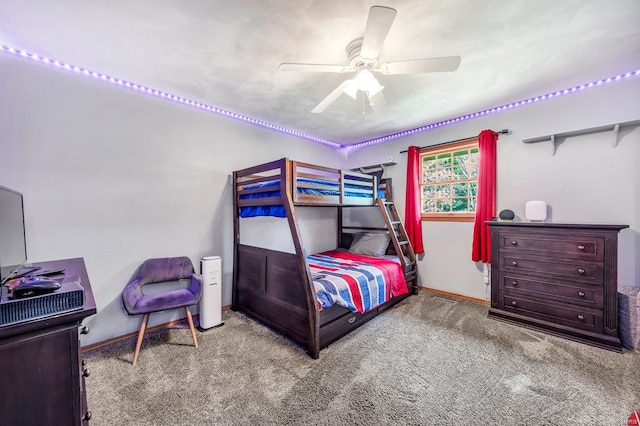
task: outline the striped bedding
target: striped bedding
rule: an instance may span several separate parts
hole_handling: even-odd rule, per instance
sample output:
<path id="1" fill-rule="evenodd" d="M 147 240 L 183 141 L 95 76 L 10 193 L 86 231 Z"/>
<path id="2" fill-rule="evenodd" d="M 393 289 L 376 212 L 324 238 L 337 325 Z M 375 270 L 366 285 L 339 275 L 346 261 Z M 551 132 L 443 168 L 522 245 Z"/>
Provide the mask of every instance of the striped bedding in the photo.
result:
<path id="1" fill-rule="evenodd" d="M 342 251 L 328 251 L 307 257 L 319 303 L 323 309 L 337 304 L 358 313 L 362 313 L 374 308 L 388 300 L 392 297 L 404 294 L 408 292 L 402 266 L 397 262 L 392 260 L 358 255 Z"/>

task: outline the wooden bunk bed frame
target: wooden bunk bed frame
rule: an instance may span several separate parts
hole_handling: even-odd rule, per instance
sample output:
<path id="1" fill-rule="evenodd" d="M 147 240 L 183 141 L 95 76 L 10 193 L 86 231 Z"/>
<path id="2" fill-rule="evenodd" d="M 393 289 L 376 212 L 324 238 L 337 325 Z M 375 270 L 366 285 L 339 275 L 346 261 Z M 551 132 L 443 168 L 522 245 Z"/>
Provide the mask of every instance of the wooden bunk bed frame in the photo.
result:
<path id="1" fill-rule="evenodd" d="M 397 238 L 393 238 L 388 251 L 399 256 L 404 270 L 408 293 L 391 299 L 369 311 L 359 314 L 337 305 L 320 310 L 315 292 L 307 259 L 308 254 L 302 244 L 295 206 L 321 206 L 336 207 L 338 211 L 337 247 L 349 248 L 354 231 L 379 229 L 397 233 L 398 225 L 405 232 L 392 203 L 390 178 L 379 183 L 373 175 L 324 167 L 283 158 L 272 162 L 233 172 L 234 244 L 233 289 L 231 310 L 244 313 L 262 322 L 305 347 L 312 358 L 318 359 L 320 350 L 368 321 L 410 295 L 417 293 L 417 270 L 414 256 L 405 257 L 407 250 Z M 250 206 L 275 206 L 283 206 L 295 249 L 295 254 L 240 244 L 240 208 Z M 377 206 L 385 213 L 386 228 L 359 228 L 342 225 L 342 207 Z M 298 194 L 298 188 L 328 189 L 316 179 L 332 183 L 331 189 L 339 188 L 339 195 Z M 246 198 L 250 194 L 278 191 L 279 195 L 260 198 Z M 385 199 L 376 197 L 378 188 L 385 190 Z M 389 206 L 395 215 L 395 221 L 388 213 Z"/>

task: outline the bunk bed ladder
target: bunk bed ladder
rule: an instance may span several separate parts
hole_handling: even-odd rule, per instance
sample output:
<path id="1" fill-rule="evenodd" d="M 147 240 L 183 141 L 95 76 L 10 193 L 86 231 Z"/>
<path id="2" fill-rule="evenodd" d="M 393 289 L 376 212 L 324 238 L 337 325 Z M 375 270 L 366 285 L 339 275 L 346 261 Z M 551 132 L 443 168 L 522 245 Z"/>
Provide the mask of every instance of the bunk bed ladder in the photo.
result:
<path id="1" fill-rule="evenodd" d="M 393 201 L 389 201 L 378 197 L 376 201 L 382 213 L 394 247 L 396 252 L 400 258 L 403 267 L 405 271 L 406 283 L 410 283 L 414 294 L 418 293 L 417 271 L 416 256 L 402 222 Z"/>

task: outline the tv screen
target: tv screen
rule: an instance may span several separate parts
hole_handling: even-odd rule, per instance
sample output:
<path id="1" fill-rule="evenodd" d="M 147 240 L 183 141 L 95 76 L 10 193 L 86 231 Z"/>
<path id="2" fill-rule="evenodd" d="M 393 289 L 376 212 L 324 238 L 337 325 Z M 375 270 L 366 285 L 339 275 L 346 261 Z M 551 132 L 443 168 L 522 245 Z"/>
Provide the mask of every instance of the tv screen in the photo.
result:
<path id="1" fill-rule="evenodd" d="M 22 193 L 0 186 L 0 282 L 5 283 L 12 275 L 17 270 L 25 263 L 27 259 L 25 235 L 23 201 Z"/>

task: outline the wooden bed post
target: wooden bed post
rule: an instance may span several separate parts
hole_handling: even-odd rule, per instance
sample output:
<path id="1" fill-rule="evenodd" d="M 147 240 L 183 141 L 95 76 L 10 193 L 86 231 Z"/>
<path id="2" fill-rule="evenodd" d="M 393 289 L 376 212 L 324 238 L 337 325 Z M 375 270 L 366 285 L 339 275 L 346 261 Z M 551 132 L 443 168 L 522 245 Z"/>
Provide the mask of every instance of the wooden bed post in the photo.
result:
<path id="1" fill-rule="evenodd" d="M 338 206 L 337 211 L 337 246 L 335 247 L 342 247 L 342 243 L 343 223 L 343 208 Z"/>
<path id="2" fill-rule="evenodd" d="M 319 332 L 319 317 L 317 303 L 317 299 L 313 285 L 310 279 L 311 274 L 308 266 L 306 250 L 303 248 L 301 236 L 300 232 L 298 228 L 296 215 L 293 202 L 292 185 L 286 185 L 287 182 L 294 182 L 292 162 L 288 159 L 284 159 L 283 167 L 281 168 L 280 189 L 283 199 L 283 203 L 298 259 L 306 296 L 307 300 L 309 329 L 309 338 L 308 347 L 309 355 L 314 359 L 319 358 L 320 345 Z"/>
<path id="3" fill-rule="evenodd" d="M 238 293 L 237 289 L 238 269 L 238 247 L 240 235 L 239 224 L 239 218 L 238 195 L 237 190 L 238 172 L 234 171 L 232 175 L 232 179 L 233 207 L 234 211 L 233 220 L 233 263 L 232 294 L 232 299 L 231 310 L 238 310 Z"/>

